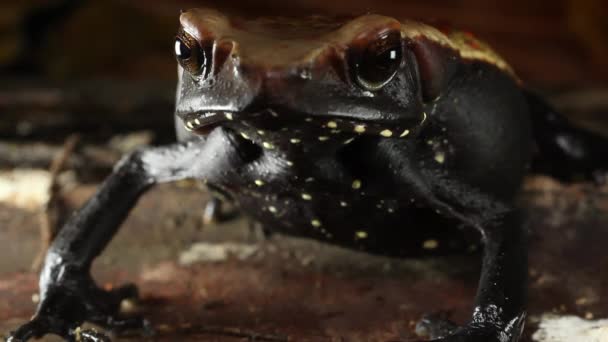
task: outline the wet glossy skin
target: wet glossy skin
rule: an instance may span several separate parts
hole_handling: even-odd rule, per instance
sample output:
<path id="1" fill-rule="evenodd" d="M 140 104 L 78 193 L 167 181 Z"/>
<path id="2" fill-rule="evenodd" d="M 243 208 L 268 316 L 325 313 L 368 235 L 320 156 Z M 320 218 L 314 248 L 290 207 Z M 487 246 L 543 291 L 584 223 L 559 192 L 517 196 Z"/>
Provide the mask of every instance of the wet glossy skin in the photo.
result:
<path id="1" fill-rule="evenodd" d="M 409 34 L 408 29 L 394 19 L 380 16 L 364 16 L 337 28 L 333 21 L 326 27 L 319 25 L 309 32 L 282 22 L 252 23 L 230 22 L 219 14 L 207 11 L 190 11 L 181 16 L 184 37 L 198 37 L 202 47 L 210 40 L 217 48 L 212 58 L 224 61 L 214 63 L 209 75 L 193 75 L 182 68 L 179 72 L 177 114 L 192 133 L 180 135 L 185 140 L 210 121 L 225 128 L 223 133 L 246 147 L 249 164 L 238 172 L 206 181 L 230 196 L 244 211 L 269 229 L 318 239 L 389 255 L 417 255 L 422 251 L 440 253 L 470 247 L 448 213 L 441 213 L 441 205 L 430 206 L 403 177 L 405 173 L 424 180 L 424 187 L 443 187 L 442 182 L 452 177 L 460 182 L 484 186 L 493 183 L 489 193 L 508 200 L 515 192 L 524 172 L 530 149 L 530 131 L 524 99 L 514 78 L 500 68 L 473 60 L 454 65 L 450 73 L 460 73 L 463 84 L 457 88 L 438 91 L 435 97 L 424 100 L 415 51 L 404 47 L 404 58 L 395 76 L 383 88 L 373 91 L 363 89 L 352 78 L 352 59 L 359 46 L 365 47 L 381 37 L 394 32 L 399 37 Z M 456 54 L 424 35 L 404 42 L 421 50 L 435 50 L 437 60 L 451 58 Z M 476 103 L 476 110 L 489 112 L 482 117 L 467 111 L 466 97 L 483 96 L 484 103 Z M 493 87 L 500 97 L 465 94 L 474 87 Z M 478 129 L 494 132 L 490 140 L 478 134 Z M 510 142 L 488 150 L 487 144 L 497 145 L 496 141 Z M 441 34 L 429 27 L 418 30 Z M 226 89 L 238 88 L 226 97 Z M 494 165 L 482 169 L 477 165 Z"/>
<path id="2" fill-rule="evenodd" d="M 299 20 L 280 18 L 249 21 L 228 18 L 218 12 L 204 9 L 182 13 L 175 47 L 179 64 L 176 111 L 179 144 L 145 149 L 124 158 L 93 198 L 64 227 L 48 253 L 40 280 L 41 302 L 35 318 L 10 337 L 12 342 L 51 333 L 75 340 L 80 334 L 75 328 L 86 320 L 117 330 L 148 327 L 143 319 L 122 319 L 117 312 L 121 299 L 137 295 L 132 285 L 109 292 L 99 289 L 89 275 L 91 262 L 104 249 L 140 195 L 152 185 L 187 178 L 199 178 L 268 230 L 308 237 L 369 252 L 397 256 L 471 251 L 480 240 L 483 244 L 483 269 L 470 323 L 460 328 L 446 321 L 423 319 L 418 327 L 439 341 L 496 342 L 517 341 L 524 326 L 527 269 L 525 236 L 519 213 L 513 202 L 531 161 L 534 142 L 541 153 L 533 159 L 545 172 L 565 163 L 554 175 L 564 179 L 579 174 L 589 178 L 608 168 L 605 156 L 606 141 L 571 127 L 539 98 L 524 90 L 509 66 L 481 42 L 461 32 L 442 32 L 423 24 L 376 15 L 340 20 L 315 17 Z M 102 341 L 106 337 L 88 332 L 83 340 Z"/>

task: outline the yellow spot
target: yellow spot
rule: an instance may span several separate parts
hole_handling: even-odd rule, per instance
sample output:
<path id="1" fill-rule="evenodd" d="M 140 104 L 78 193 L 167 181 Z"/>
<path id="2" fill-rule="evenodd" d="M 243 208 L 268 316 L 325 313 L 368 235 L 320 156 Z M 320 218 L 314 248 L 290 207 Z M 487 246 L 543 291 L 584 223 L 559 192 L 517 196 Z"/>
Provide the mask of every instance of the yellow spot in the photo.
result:
<path id="1" fill-rule="evenodd" d="M 387 129 L 386 129 L 382 131 L 381 130 L 380 135 L 381 135 L 385 137 L 390 137 L 394 134 L 393 133 L 391 130 Z"/>
<path id="2" fill-rule="evenodd" d="M 290 142 L 294 144 L 297 144 L 301 142 L 301 140 L 296 138 L 292 138 L 291 140 L 290 138 Z"/>
<path id="3" fill-rule="evenodd" d="M 325 136 L 319 136 L 318 139 L 320 141 L 325 141 L 329 139 L 329 137 Z"/>
<path id="4" fill-rule="evenodd" d="M 368 233 L 365 231 L 357 231 L 355 234 L 356 238 L 359 239 L 366 239 L 368 237 Z"/>
<path id="5" fill-rule="evenodd" d="M 241 132 L 241 136 L 245 139 L 249 140 L 250 139 L 248 135 L 245 133 Z"/>
<path id="6" fill-rule="evenodd" d="M 257 132 L 259 135 L 263 135 L 266 133 L 262 130 L 258 130 Z"/>
<path id="7" fill-rule="evenodd" d="M 294 165 L 293 162 L 289 161 L 286 161 L 286 164 L 289 166 L 293 166 Z"/>
<path id="8" fill-rule="evenodd" d="M 233 120 L 233 116 L 232 113 L 226 112 L 224 113 L 226 118 L 229 120 Z"/>
<path id="9" fill-rule="evenodd" d="M 356 179 L 352 182 L 352 188 L 355 189 L 360 189 L 362 184 L 360 180 Z"/>
<path id="10" fill-rule="evenodd" d="M 276 207 L 272 206 L 269 206 L 268 209 L 271 213 L 276 213 L 277 211 Z"/>
<path id="11" fill-rule="evenodd" d="M 363 125 L 357 125 L 354 127 L 354 131 L 357 133 L 364 133 L 366 131 L 366 127 Z"/>
<path id="12" fill-rule="evenodd" d="M 439 244 L 437 240 L 431 239 L 423 242 L 423 248 L 425 249 L 432 250 L 437 248 Z"/>
<path id="13" fill-rule="evenodd" d="M 274 145 L 268 142 L 263 142 L 263 147 L 269 149 L 274 149 Z"/>
<path id="14" fill-rule="evenodd" d="M 253 182 L 258 186 L 263 186 L 264 184 L 265 183 L 261 180 L 257 179 Z"/>
<path id="15" fill-rule="evenodd" d="M 311 224 L 313 227 L 317 227 L 317 228 L 321 226 L 321 222 L 317 219 L 313 219 L 312 221 L 311 219 Z"/>
<path id="16" fill-rule="evenodd" d="M 354 140 L 354 138 L 350 138 L 348 139 L 343 143 L 346 145 L 350 143 Z"/>
<path id="17" fill-rule="evenodd" d="M 329 121 L 327 124 L 327 127 L 330 128 L 337 128 L 337 123 L 333 121 Z"/>
<path id="18" fill-rule="evenodd" d="M 307 200 L 312 200 L 312 196 L 311 195 L 307 193 L 304 193 L 301 195 L 302 199 Z"/>
<path id="19" fill-rule="evenodd" d="M 347 202 L 343 201 L 340 201 L 340 205 L 343 207 L 346 207 L 348 205 Z"/>
<path id="20" fill-rule="evenodd" d="M 401 134 L 400 137 L 404 137 L 408 135 L 409 135 L 410 132 L 409 129 L 405 129 Z"/>
<path id="21" fill-rule="evenodd" d="M 435 161 L 439 163 L 439 164 L 443 164 L 445 161 L 445 153 L 441 152 L 437 152 L 434 157 Z"/>

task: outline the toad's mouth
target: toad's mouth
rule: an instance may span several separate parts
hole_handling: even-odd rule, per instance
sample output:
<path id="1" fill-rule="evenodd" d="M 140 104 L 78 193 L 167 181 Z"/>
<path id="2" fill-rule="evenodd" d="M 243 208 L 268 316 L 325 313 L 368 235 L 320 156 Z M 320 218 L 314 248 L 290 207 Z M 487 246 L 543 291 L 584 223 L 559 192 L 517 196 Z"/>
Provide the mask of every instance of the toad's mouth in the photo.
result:
<path id="1" fill-rule="evenodd" d="M 195 132 L 201 134 L 206 134 L 224 122 L 234 120 L 236 113 L 228 111 L 198 111 L 193 113 L 178 114 L 182 119 L 186 130 Z"/>
<path id="2" fill-rule="evenodd" d="M 313 115 L 305 113 L 290 113 L 288 121 L 302 121 L 307 124 L 323 129 L 329 129 L 332 133 L 349 132 L 358 134 L 377 135 L 388 138 L 391 137 L 406 137 L 415 129 L 420 127 L 426 121 L 427 115 L 423 111 L 420 122 L 411 122 L 403 121 L 387 122 L 366 120 L 358 119 L 354 117 L 348 117 L 333 115 Z M 263 110 L 252 112 L 210 111 L 199 111 L 187 113 L 178 113 L 178 116 L 182 118 L 186 130 L 194 132 L 198 134 L 207 134 L 220 125 L 232 121 L 245 121 L 249 120 L 272 121 L 287 121 L 286 115 L 281 115 L 273 109 L 268 108 Z"/>

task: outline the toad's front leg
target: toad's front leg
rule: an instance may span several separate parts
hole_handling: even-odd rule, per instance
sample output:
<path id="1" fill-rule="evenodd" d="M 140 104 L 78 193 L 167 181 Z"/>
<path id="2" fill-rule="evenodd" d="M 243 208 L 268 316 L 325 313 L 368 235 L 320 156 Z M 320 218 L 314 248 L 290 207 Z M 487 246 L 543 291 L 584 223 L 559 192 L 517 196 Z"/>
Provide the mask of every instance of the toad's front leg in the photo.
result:
<path id="1" fill-rule="evenodd" d="M 462 182 L 435 177 L 433 172 L 421 171 L 418 162 L 401 158 L 408 153 L 395 148 L 388 142 L 380 142 L 375 152 L 376 156 L 381 158 L 380 169 L 375 169 L 378 174 L 395 174 L 387 180 L 395 182 L 395 186 L 411 196 L 420 205 L 433 210 L 439 215 L 450 218 L 463 225 L 477 229 L 481 234 L 484 250 L 481 273 L 472 316 L 468 324 L 461 327 L 443 320 L 424 319 L 418 326 L 436 342 L 518 342 L 524 324 L 527 289 L 527 241 L 520 213 L 510 201 L 505 201 L 481 192 L 476 188 Z M 396 172 L 385 167 L 395 160 L 400 167 Z"/>
<path id="2" fill-rule="evenodd" d="M 518 213 L 513 211 L 506 213 L 486 224 L 482 230 L 485 247 L 482 265 L 482 272 L 476 297 L 475 307 L 471 320 L 466 326 L 450 329 L 446 322 L 427 320 L 420 323 L 435 342 L 517 342 L 522 332 L 525 318 L 525 309 L 527 274 L 527 263 L 526 238 Z"/>
<path id="3" fill-rule="evenodd" d="M 39 283 L 41 300 L 34 318 L 14 332 L 8 341 L 12 342 L 23 341 L 50 333 L 59 335 L 68 340 L 104 341 L 104 337 L 100 337 L 90 332 L 81 332 L 77 327 L 85 321 L 95 323 L 110 329 L 134 329 L 147 327 L 143 319 L 123 319 L 118 315 L 121 299 L 138 295 L 135 286 L 130 285 L 109 291 L 98 288 L 90 275 L 91 264 L 107 245 L 142 193 L 155 184 L 189 178 L 215 179 L 226 175 L 239 166 L 243 156 L 238 153 L 237 141 L 225 130 L 218 128 L 211 133 L 205 141 L 194 141 L 140 150 L 122 159 L 92 198 L 70 219 L 54 241 L 46 256 Z"/>

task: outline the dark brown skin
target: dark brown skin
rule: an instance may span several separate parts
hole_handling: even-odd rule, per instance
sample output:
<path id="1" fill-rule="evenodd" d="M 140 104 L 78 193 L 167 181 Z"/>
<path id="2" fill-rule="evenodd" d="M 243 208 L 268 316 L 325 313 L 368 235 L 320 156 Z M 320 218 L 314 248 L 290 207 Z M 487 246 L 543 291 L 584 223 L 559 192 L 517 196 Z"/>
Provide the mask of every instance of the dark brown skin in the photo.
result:
<path id="1" fill-rule="evenodd" d="M 199 9 L 183 12 L 174 48 L 180 64 L 176 111 L 179 144 L 142 150 L 124 158 L 93 197 L 65 226 L 48 252 L 40 280 L 41 302 L 35 317 L 11 336 L 11 342 L 54 333 L 72 341 L 78 337 L 77 327 L 87 320 L 115 330 L 147 328 L 145 320 L 121 318 L 117 310 L 122 299 L 137 295 L 132 285 L 108 293 L 98 288 L 88 273 L 93 259 L 103 250 L 141 194 L 154 184 L 188 178 L 201 179 L 270 231 L 312 238 L 343 246 L 396 257 L 463 252 L 481 240 L 484 249 L 482 273 L 470 323 L 461 328 L 443 320 L 423 319 L 418 327 L 437 341 L 513 342 L 519 339 L 525 320 L 527 259 L 526 239 L 514 200 L 533 157 L 535 138 L 541 152 L 534 161 L 555 167 L 566 161 L 578 160 L 557 177 L 580 175 L 589 178 L 607 168 L 606 141 L 572 128 L 538 98 L 526 91 L 507 64 L 482 43 L 463 33 L 444 33 L 423 24 L 373 14 L 339 21 L 318 17 L 299 20 L 281 18 L 246 21 L 228 18 L 216 11 Z M 105 336 L 92 334 L 86 341 L 103 341 Z"/>

